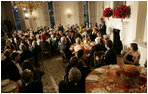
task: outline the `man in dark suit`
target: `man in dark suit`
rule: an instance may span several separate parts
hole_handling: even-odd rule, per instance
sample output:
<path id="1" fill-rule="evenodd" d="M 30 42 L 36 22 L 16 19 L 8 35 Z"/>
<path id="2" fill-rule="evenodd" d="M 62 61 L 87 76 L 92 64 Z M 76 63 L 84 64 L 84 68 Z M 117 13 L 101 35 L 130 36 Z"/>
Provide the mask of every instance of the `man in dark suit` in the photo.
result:
<path id="1" fill-rule="evenodd" d="M 101 26 L 99 30 L 99 33 L 100 31 L 102 38 L 104 34 L 105 36 L 106 32 L 106 28 L 105 21 L 101 21 Z"/>
<path id="2" fill-rule="evenodd" d="M 94 45 L 91 49 L 90 53 L 90 57 L 89 57 L 92 62 L 93 62 L 94 58 L 94 52 L 103 51 L 105 51 L 106 50 L 104 46 L 102 45 L 101 45 L 100 41 L 102 41 L 98 38 L 95 39 L 96 45 Z"/>
<path id="3" fill-rule="evenodd" d="M 72 67 L 69 72 L 68 79 L 68 81 L 63 81 L 65 80 L 60 81 L 59 86 L 59 93 L 82 93 L 83 92 L 81 88 L 77 83 L 80 81 L 81 77 L 81 75 L 82 75 L 80 70 L 78 68 L 74 67 Z"/>
<path id="4" fill-rule="evenodd" d="M 22 80 L 25 82 L 24 91 L 22 92 L 27 93 L 43 93 L 43 86 L 41 80 L 33 80 L 33 75 L 34 75 L 32 71 L 28 69 L 25 69 L 22 74 Z"/>
<path id="5" fill-rule="evenodd" d="M 66 38 L 67 42 L 66 43 L 69 48 L 72 43 L 71 35 L 70 34 L 72 33 L 68 32 L 66 34 Z"/>
<path id="6" fill-rule="evenodd" d="M 61 44 L 59 45 L 59 49 L 63 51 L 65 54 L 67 59 L 70 59 L 71 55 L 71 53 L 69 49 L 69 47 L 66 43 L 67 41 L 65 37 L 61 37 Z"/>
<path id="7" fill-rule="evenodd" d="M 14 81 L 17 81 L 20 85 L 21 83 L 20 84 L 21 80 L 20 81 L 21 77 L 20 74 L 22 73 L 22 69 L 18 62 L 20 59 L 20 54 L 15 52 L 11 54 L 13 55 L 11 56 L 12 62 L 9 62 L 7 66 L 7 72 L 8 78 Z"/>
<path id="8" fill-rule="evenodd" d="M 105 53 L 105 56 L 103 62 L 102 60 L 103 65 L 116 64 L 117 64 L 116 53 L 113 47 L 112 42 L 111 40 L 107 40 L 105 43 L 105 46 L 107 50 Z M 96 59 L 99 60 L 98 56 Z"/>

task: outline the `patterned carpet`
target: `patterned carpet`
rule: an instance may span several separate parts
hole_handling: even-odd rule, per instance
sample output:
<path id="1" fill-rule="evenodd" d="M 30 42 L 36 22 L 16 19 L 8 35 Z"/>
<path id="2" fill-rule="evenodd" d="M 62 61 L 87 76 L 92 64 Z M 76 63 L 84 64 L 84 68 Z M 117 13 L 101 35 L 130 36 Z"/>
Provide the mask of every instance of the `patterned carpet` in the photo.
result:
<path id="1" fill-rule="evenodd" d="M 43 60 L 43 66 L 42 66 L 39 68 L 45 72 L 45 73 L 43 77 L 42 78 L 43 88 L 43 92 L 46 93 L 58 93 L 58 85 L 60 81 L 64 79 L 65 69 L 66 64 L 62 62 L 62 57 L 60 56 L 53 56 L 55 57 L 48 58 Z"/>

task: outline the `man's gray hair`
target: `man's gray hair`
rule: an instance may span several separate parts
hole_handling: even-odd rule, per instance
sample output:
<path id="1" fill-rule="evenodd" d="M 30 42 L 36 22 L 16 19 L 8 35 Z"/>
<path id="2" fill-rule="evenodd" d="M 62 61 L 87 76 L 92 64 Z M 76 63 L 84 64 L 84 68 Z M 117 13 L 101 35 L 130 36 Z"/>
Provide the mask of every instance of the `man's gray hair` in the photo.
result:
<path id="1" fill-rule="evenodd" d="M 63 37 L 65 36 L 61 37 L 61 43 L 64 43 L 65 41 L 65 37 Z"/>
<path id="2" fill-rule="evenodd" d="M 95 40 L 95 43 L 98 44 L 100 43 L 100 38 L 97 37 Z"/>
<path id="3" fill-rule="evenodd" d="M 77 83 L 79 80 L 80 82 L 81 76 L 81 71 L 76 67 L 72 67 L 69 72 L 69 78 L 70 82 Z"/>

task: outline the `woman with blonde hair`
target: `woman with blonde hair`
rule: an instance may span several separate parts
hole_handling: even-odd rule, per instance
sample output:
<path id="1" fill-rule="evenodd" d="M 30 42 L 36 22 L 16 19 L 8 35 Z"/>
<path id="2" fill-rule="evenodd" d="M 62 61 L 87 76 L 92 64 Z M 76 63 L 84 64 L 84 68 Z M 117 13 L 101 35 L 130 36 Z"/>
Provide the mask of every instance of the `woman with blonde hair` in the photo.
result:
<path id="1" fill-rule="evenodd" d="M 84 50 L 84 48 L 81 44 L 81 40 L 78 36 L 78 38 L 76 38 L 75 42 L 76 40 L 76 46 L 74 48 L 74 52 L 78 52 L 80 50 Z"/>

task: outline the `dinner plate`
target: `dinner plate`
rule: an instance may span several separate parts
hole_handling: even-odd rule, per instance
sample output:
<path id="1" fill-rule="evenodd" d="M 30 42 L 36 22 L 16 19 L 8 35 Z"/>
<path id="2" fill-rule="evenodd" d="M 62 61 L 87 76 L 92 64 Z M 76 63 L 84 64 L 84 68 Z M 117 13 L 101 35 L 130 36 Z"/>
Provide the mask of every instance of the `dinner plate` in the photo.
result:
<path id="1" fill-rule="evenodd" d="M 118 65 L 109 65 L 110 69 L 119 70 L 120 68 L 120 66 Z"/>
<path id="2" fill-rule="evenodd" d="M 89 82 L 97 82 L 99 78 L 97 75 L 91 75 L 89 76 L 85 79 Z"/>
<path id="3" fill-rule="evenodd" d="M 91 93 L 108 93 L 108 91 L 106 89 L 102 88 L 93 88 L 95 89 L 91 90 Z"/>
<path id="4" fill-rule="evenodd" d="M 14 84 L 8 84 L 8 85 L 2 88 L 2 91 L 3 93 L 10 92 L 18 87 Z"/>
<path id="5" fill-rule="evenodd" d="M 6 80 L 2 80 L 1 85 L 2 87 L 8 85 L 10 83 L 10 79 L 4 79 Z"/>
<path id="6" fill-rule="evenodd" d="M 95 71 L 93 72 L 97 73 L 101 73 L 101 74 L 105 72 L 105 69 L 99 68 L 93 70 Z"/>

